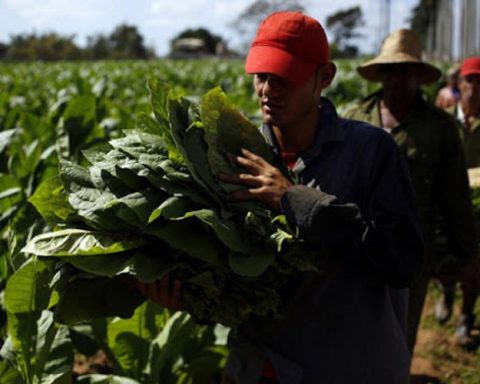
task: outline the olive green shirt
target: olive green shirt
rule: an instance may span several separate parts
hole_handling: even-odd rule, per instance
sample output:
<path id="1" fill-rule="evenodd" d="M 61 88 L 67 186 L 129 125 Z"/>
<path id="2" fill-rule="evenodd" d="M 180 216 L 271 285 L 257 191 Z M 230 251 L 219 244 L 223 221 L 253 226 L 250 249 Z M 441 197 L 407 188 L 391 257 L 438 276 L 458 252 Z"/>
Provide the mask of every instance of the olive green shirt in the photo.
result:
<path id="1" fill-rule="evenodd" d="M 417 203 L 425 242 L 427 261 L 427 269 L 431 271 L 433 266 L 433 249 L 436 221 L 439 213 L 447 220 L 447 230 L 460 257 L 465 258 L 474 257 L 477 253 L 477 249 L 474 220 L 464 154 L 458 128 L 454 119 L 445 112 L 426 102 L 419 93 L 413 107 L 402 121 L 390 132 L 407 161 L 416 195 Z M 381 91 L 369 96 L 360 102 L 347 109 L 344 114 L 346 118 L 368 122 L 374 126 L 381 127 L 380 109 Z"/>
<path id="2" fill-rule="evenodd" d="M 459 108 L 461 107 L 458 104 L 444 110 L 451 115 L 460 123 L 461 127 L 461 134 L 463 142 L 467 167 L 469 168 L 480 167 L 480 116 L 477 116 L 469 128 L 466 126 L 460 115 L 463 114 Z"/>

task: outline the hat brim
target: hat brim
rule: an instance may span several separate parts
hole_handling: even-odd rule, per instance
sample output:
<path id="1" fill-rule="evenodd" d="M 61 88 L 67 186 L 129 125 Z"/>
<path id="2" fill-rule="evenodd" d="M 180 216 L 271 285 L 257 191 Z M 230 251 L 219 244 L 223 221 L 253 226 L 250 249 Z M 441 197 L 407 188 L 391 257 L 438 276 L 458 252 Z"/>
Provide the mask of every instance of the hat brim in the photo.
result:
<path id="1" fill-rule="evenodd" d="M 442 75 L 441 71 L 437 68 L 427 63 L 421 61 L 409 55 L 398 54 L 394 57 L 385 58 L 380 56 L 369 61 L 358 67 L 357 70 L 360 75 L 369 81 L 380 82 L 382 79 L 382 71 L 387 65 L 396 64 L 415 64 L 418 69 L 419 82 L 422 84 L 429 84 L 437 81 Z"/>
<path id="2" fill-rule="evenodd" d="M 480 69 L 476 69 L 472 68 L 473 69 L 466 69 L 462 71 L 461 69 L 459 75 L 462 77 L 464 77 L 470 75 L 480 75 Z"/>
<path id="3" fill-rule="evenodd" d="M 304 83 L 312 76 L 315 71 L 317 64 L 308 61 L 302 60 L 279 48 L 270 46 L 259 45 L 255 45 L 250 48 L 245 65 L 245 71 L 250 74 L 265 73 L 270 73 L 276 75 L 285 79 L 289 82 L 296 85 L 300 85 Z"/>

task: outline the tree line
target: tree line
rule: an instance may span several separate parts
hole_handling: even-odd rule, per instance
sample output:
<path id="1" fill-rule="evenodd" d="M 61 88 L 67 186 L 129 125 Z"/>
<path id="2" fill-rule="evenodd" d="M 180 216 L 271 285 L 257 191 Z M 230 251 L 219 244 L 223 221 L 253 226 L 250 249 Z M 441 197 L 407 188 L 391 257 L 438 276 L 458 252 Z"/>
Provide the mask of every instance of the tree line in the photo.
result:
<path id="1" fill-rule="evenodd" d="M 148 59 L 156 57 L 154 49 L 146 46 L 143 37 L 135 26 L 126 24 L 120 24 L 108 35 L 98 34 L 89 36 L 85 47 L 78 46 L 75 41 L 75 35 L 66 36 L 53 32 L 40 34 L 34 33 L 27 33 L 10 36 L 10 43 L 0 43 L 0 60 L 9 61 L 20 61 L 41 60 L 45 61 L 64 60 L 107 60 L 130 59 Z M 340 10 L 328 16 L 325 25 L 332 35 L 331 50 L 333 58 L 352 58 L 358 56 L 359 50 L 354 40 L 365 36 L 357 31 L 365 24 L 362 10 L 360 6 L 354 6 L 347 9 Z M 294 10 L 305 11 L 304 0 L 254 0 L 235 19 L 230 22 L 230 27 L 244 38 L 244 43 L 240 51 L 246 51 L 259 23 L 267 14 L 280 10 Z M 184 30 L 170 41 L 170 53 L 173 57 L 176 49 L 181 50 L 175 43 L 180 39 L 193 38 L 203 41 L 202 53 L 209 55 L 218 54 L 219 43 L 224 46 L 224 52 L 230 52 L 226 46 L 226 40 L 204 28 Z"/>
<path id="2" fill-rule="evenodd" d="M 86 47 L 81 47 L 76 44 L 74 35 L 64 36 L 54 32 L 43 33 L 39 34 L 35 33 L 27 33 L 10 36 L 10 43 L 0 43 L 0 60 L 9 61 L 19 61 L 42 60 L 46 61 L 63 60 L 101 60 L 110 59 L 114 60 L 121 59 L 148 59 L 156 57 L 153 48 L 146 47 L 143 37 L 135 26 L 125 24 L 121 24 L 114 28 L 112 32 L 106 35 L 100 34 L 96 34 L 88 37 Z"/>

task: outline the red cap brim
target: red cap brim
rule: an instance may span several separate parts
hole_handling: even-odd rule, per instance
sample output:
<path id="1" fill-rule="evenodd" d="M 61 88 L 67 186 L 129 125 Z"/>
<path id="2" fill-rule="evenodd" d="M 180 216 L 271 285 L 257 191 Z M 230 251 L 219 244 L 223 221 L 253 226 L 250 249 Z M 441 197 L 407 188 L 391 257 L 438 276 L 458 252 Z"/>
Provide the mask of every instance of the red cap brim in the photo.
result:
<path id="1" fill-rule="evenodd" d="M 281 49 L 275 47 L 262 45 L 255 45 L 250 48 L 245 65 L 245 71 L 250 74 L 263 73 L 271 73 L 280 77 L 284 78 L 289 82 L 296 85 L 300 85 L 307 81 L 312 76 L 315 71 L 317 64 L 302 60 Z"/>
<path id="2" fill-rule="evenodd" d="M 460 70 L 460 76 L 464 77 L 470 75 L 480 75 L 480 69 L 472 68 L 470 69 L 468 69 Z"/>

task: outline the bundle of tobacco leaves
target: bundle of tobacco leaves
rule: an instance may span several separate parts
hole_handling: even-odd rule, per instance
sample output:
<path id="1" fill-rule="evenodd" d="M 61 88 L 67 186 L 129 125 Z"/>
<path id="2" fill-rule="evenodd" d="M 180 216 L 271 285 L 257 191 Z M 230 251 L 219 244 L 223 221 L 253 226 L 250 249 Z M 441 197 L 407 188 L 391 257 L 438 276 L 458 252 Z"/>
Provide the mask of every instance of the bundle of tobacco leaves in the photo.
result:
<path id="1" fill-rule="evenodd" d="M 219 88 L 208 91 L 198 105 L 186 97 L 177 97 L 163 84 L 152 79 L 149 84 L 154 117 L 143 114 L 139 116 L 135 129 L 124 131 L 124 135 L 103 145 L 84 151 L 85 165 L 62 161 L 58 176 L 39 186 L 31 201 L 55 231 L 32 238 L 23 251 L 44 258 L 56 258 L 57 272 L 51 284 L 58 295 L 54 313 L 58 322 L 68 323 L 108 316 L 128 317 L 145 298 L 127 282 L 135 279 L 144 283 L 154 282 L 166 274 L 182 282 L 182 306 L 198 321 L 218 322 L 232 327 L 252 315 L 278 315 L 285 283 L 297 277 L 300 272 L 315 269 L 315 254 L 305 251 L 301 240 L 288 225 L 284 216 L 255 201 L 239 202 L 228 201 L 227 194 L 244 187 L 220 182 L 218 175 L 242 172 L 226 155 L 245 148 L 273 163 L 275 156 L 256 127 L 238 112 Z"/>

